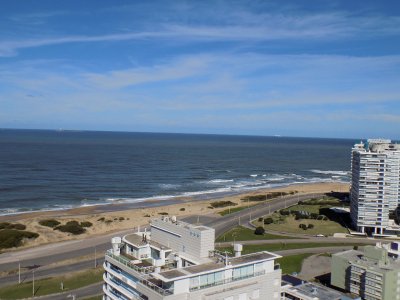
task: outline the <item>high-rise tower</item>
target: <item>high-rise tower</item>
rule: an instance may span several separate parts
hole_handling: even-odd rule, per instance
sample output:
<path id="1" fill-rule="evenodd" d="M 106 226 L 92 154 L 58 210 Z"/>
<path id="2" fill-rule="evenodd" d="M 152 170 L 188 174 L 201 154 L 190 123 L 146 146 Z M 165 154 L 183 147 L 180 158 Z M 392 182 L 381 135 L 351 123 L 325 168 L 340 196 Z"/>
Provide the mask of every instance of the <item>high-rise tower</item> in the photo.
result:
<path id="1" fill-rule="evenodd" d="M 355 144 L 352 150 L 352 180 L 350 196 L 351 204 L 351 215 L 352 221 L 357 230 L 363 233 L 383 234 L 396 229 L 396 225 L 393 220 L 390 220 L 389 216 L 400 204 L 400 144 L 393 144 L 391 140 L 371 139 L 366 143 Z"/>

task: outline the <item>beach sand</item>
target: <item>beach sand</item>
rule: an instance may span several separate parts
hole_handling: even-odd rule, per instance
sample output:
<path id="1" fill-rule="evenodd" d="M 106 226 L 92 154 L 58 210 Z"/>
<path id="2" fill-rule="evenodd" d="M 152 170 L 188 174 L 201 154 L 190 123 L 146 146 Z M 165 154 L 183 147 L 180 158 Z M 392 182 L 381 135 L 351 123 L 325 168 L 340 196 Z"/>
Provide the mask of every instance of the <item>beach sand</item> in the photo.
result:
<path id="1" fill-rule="evenodd" d="M 160 217 L 160 213 L 164 212 L 170 215 L 180 216 L 197 215 L 213 215 L 228 208 L 223 208 L 209 209 L 210 203 L 214 201 L 231 201 L 237 203 L 235 207 L 248 205 L 248 203 L 240 199 L 245 196 L 263 194 L 270 192 L 283 192 L 296 191 L 299 193 L 321 193 L 334 191 L 343 192 L 348 192 L 349 188 L 349 183 L 327 182 L 329 183 L 316 183 L 293 185 L 282 187 L 258 190 L 236 195 L 206 200 L 182 199 L 176 199 L 174 204 L 165 205 L 168 201 L 160 201 L 142 202 L 140 208 L 129 208 L 129 204 L 112 204 L 105 206 L 91 206 L 59 211 L 36 212 L 14 215 L 0 216 L 0 222 L 17 222 L 27 226 L 26 230 L 39 233 L 39 237 L 32 241 L 27 241 L 23 246 L 18 249 L 75 239 L 84 239 L 91 236 L 100 235 L 132 228 L 147 224 L 151 218 Z M 74 220 L 81 222 L 86 221 L 93 223 L 93 226 L 87 229 L 86 233 L 79 235 L 74 235 L 58 231 L 51 228 L 39 225 L 39 221 L 45 219 L 53 218 L 63 223 Z M 110 222 L 99 221 L 102 217 Z M 4 249 L 5 252 L 13 249 Z"/>

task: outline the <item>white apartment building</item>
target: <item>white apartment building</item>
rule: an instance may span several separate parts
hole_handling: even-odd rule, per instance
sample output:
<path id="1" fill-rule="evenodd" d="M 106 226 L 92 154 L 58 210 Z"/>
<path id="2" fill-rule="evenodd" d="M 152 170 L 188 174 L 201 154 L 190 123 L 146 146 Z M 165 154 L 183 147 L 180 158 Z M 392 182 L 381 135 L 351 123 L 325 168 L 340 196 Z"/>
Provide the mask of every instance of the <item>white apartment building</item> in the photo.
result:
<path id="1" fill-rule="evenodd" d="M 352 180 L 350 196 L 351 206 L 351 215 L 352 221 L 357 230 L 363 233 L 381 234 L 390 233 L 400 230 L 393 220 L 389 219 L 389 213 L 395 211 L 400 204 L 400 144 L 395 144 L 388 140 L 370 140 L 366 143 L 355 144 L 352 150 Z"/>
<path id="2" fill-rule="evenodd" d="M 129 299 L 162 300 L 160 299 L 181 300 L 231 300 L 280 299 L 281 283 L 281 269 L 275 265 L 275 260 L 281 256 L 265 251 L 241 256 L 242 245 L 235 245 L 235 255 L 230 256 L 226 253 L 220 253 L 214 249 L 215 229 L 204 226 L 189 224 L 178 220 L 174 217 L 164 217 L 160 219 L 152 220 L 150 224 L 151 232 L 138 232 L 112 239 L 112 249 L 106 252 L 104 270 L 103 300 Z"/>

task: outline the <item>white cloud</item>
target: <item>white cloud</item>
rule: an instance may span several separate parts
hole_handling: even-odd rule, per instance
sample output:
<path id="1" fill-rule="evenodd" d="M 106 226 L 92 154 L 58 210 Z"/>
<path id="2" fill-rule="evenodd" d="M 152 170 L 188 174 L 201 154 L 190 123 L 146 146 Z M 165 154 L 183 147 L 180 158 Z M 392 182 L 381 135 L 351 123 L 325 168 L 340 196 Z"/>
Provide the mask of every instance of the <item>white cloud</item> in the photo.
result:
<path id="1" fill-rule="evenodd" d="M 170 20 L 152 20 L 146 20 L 144 29 L 126 32 L 118 32 L 109 34 L 89 35 L 68 35 L 54 36 L 54 32 L 39 38 L 23 38 L 15 40 L 4 40 L 0 42 L 0 56 L 14 56 L 22 49 L 73 43 L 89 43 L 112 42 L 147 39 L 156 42 L 161 40 L 170 42 L 217 41 L 252 42 L 262 42 L 278 40 L 334 40 L 346 38 L 359 39 L 370 38 L 374 36 L 391 35 L 400 35 L 400 17 L 384 16 L 356 16 L 341 12 L 308 14 L 280 13 L 258 13 L 247 11 L 234 10 L 222 14 L 208 14 L 208 18 L 200 19 L 196 22 L 182 21 L 182 16 L 176 17 L 170 12 Z M 194 19 L 198 13 L 191 12 Z M 33 15 L 34 20 L 42 14 Z M 63 12 L 54 12 L 55 16 Z M 143 27 L 135 23 L 135 27 Z"/>

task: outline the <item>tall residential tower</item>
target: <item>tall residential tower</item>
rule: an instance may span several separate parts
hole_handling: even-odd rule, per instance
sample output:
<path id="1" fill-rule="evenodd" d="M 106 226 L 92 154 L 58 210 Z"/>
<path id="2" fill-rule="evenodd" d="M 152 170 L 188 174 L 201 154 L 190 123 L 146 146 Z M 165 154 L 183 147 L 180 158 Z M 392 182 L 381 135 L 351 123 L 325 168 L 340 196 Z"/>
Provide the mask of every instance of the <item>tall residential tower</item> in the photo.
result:
<path id="1" fill-rule="evenodd" d="M 370 140 L 366 143 L 355 144 L 352 150 L 352 180 L 350 196 L 351 204 L 351 215 L 352 221 L 357 230 L 363 233 L 384 234 L 399 230 L 394 221 L 389 218 L 389 215 L 394 212 L 400 203 L 400 144 L 395 144 L 388 140 L 376 139 Z"/>

